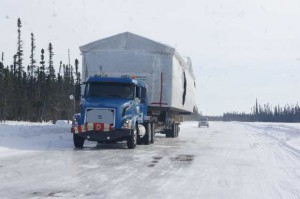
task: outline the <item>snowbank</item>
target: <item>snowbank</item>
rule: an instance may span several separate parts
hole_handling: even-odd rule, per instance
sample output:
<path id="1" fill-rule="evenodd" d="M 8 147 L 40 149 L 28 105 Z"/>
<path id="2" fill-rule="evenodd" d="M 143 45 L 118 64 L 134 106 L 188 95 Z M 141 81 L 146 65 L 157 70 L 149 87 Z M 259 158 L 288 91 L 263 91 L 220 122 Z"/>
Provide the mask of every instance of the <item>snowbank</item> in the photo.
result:
<path id="1" fill-rule="evenodd" d="M 70 124 L 67 124 L 67 122 L 59 122 L 57 125 L 49 123 L 41 123 L 21 122 L 9 121 L 4 124 L 0 122 L 0 157 L 13 154 L 12 153 L 18 154 L 23 153 L 27 151 L 56 150 L 62 150 L 68 148 L 73 147 L 72 138 L 70 131 Z"/>
<path id="2" fill-rule="evenodd" d="M 291 147 L 299 152 L 300 152 L 300 123 L 262 123 L 256 122 L 254 123 L 242 123 L 245 125 L 252 128 L 256 131 L 262 133 L 271 137 L 272 138 L 277 140 L 288 147 Z"/>

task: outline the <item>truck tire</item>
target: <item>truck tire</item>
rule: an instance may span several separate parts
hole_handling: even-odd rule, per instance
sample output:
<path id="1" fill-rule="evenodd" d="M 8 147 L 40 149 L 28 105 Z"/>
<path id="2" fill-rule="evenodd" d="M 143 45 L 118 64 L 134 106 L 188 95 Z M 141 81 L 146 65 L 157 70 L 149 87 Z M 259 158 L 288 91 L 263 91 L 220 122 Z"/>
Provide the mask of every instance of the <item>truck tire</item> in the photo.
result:
<path id="1" fill-rule="evenodd" d="M 165 129 L 164 132 L 165 132 L 166 138 L 170 138 L 171 136 L 171 130 L 169 129 Z"/>
<path id="2" fill-rule="evenodd" d="M 127 139 L 127 143 L 128 149 L 134 149 L 136 147 L 137 141 L 137 133 L 138 135 L 137 131 L 137 127 L 135 125 L 133 129 L 132 128 L 132 132 L 131 134 Z"/>
<path id="3" fill-rule="evenodd" d="M 146 145 L 149 145 L 151 142 L 151 127 L 149 122 L 147 122 L 143 123 L 143 124 L 146 130 L 146 134 L 145 135 L 142 139 L 143 139 L 143 143 Z"/>
<path id="4" fill-rule="evenodd" d="M 150 123 L 151 137 L 151 141 L 149 141 L 153 144 L 155 140 L 155 133 L 154 124 L 152 123 Z"/>
<path id="5" fill-rule="evenodd" d="M 172 129 L 170 130 L 171 134 L 171 137 L 174 138 L 176 137 L 176 125 L 174 122 L 172 125 Z"/>
<path id="6" fill-rule="evenodd" d="M 73 134 L 73 140 L 75 148 L 83 148 L 84 143 L 85 139 L 79 136 L 74 133 Z"/>
<path id="7" fill-rule="evenodd" d="M 175 124 L 175 137 L 178 137 L 179 130 L 178 132 L 179 125 L 177 124 Z"/>

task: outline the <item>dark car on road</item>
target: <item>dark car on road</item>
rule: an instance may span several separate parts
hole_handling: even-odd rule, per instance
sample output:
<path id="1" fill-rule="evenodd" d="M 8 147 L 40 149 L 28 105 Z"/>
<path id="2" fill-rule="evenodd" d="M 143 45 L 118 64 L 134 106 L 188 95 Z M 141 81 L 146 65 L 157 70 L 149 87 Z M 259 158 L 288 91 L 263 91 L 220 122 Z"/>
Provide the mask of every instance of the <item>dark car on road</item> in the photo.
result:
<path id="1" fill-rule="evenodd" d="M 201 117 L 199 121 L 198 122 L 198 127 L 205 126 L 208 128 L 209 126 L 208 118 L 206 117 Z"/>

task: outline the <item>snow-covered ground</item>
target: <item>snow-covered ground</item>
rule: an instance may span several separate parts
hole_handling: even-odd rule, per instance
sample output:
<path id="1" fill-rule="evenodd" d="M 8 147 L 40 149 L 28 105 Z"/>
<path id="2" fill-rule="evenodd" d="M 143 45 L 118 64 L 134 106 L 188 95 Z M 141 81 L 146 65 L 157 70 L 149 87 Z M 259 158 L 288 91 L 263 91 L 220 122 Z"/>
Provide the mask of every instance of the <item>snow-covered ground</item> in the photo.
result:
<path id="1" fill-rule="evenodd" d="M 6 124 L 0 124 L 0 198 L 142 198 L 239 198 L 300 198 L 300 124 L 266 123 L 210 122 L 210 128 L 198 128 L 196 122 L 186 122 L 181 125 L 181 131 L 178 138 L 166 138 L 161 134 L 156 135 L 155 144 L 147 146 L 139 144 L 135 150 L 127 149 L 126 143 L 122 143 L 106 145 L 87 142 L 83 150 L 74 150 L 72 140 L 72 136 L 69 132 L 69 124 L 61 123 L 56 125 L 48 124 L 22 123 L 10 122 Z"/>

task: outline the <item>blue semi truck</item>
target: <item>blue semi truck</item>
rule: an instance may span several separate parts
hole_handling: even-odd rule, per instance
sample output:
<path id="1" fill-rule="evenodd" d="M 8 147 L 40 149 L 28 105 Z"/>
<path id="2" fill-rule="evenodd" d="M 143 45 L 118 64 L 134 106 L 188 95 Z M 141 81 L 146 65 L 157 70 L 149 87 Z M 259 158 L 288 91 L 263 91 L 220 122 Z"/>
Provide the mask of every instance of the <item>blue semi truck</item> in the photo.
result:
<path id="1" fill-rule="evenodd" d="M 135 148 L 136 144 L 139 143 L 148 145 L 154 142 L 154 131 L 153 122 L 150 121 L 151 118 L 148 113 L 146 89 L 145 84 L 136 77 L 124 76 L 119 78 L 115 77 L 107 77 L 95 76 L 89 78 L 85 83 L 85 90 L 81 102 L 81 112 L 75 115 L 72 131 L 74 144 L 76 148 L 82 148 L 86 139 L 88 140 L 109 143 L 119 141 L 127 141 L 127 145 L 129 149 Z"/>
<path id="2" fill-rule="evenodd" d="M 160 133 L 165 134 L 167 138 L 174 138 L 178 136 L 180 122 L 182 121 L 183 115 L 190 114 L 195 110 L 195 97 L 196 85 L 190 58 L 183 58 L 175 49 L 171 47 L 128 32 L 95 41 L 80 47 L 82 58 L 82 78 L 83 84 L 80 109 L 80 114 L 76 114 L 72 129 L 75 147 L 82 148 L 85 140 L 90 140 L 105 143 L 109 143 L 121 141 L 126 141 L 128 148 L 133 149 L 138 144 L 143 144 L 148 145 L 154 142 L 155 134 Z"/>

